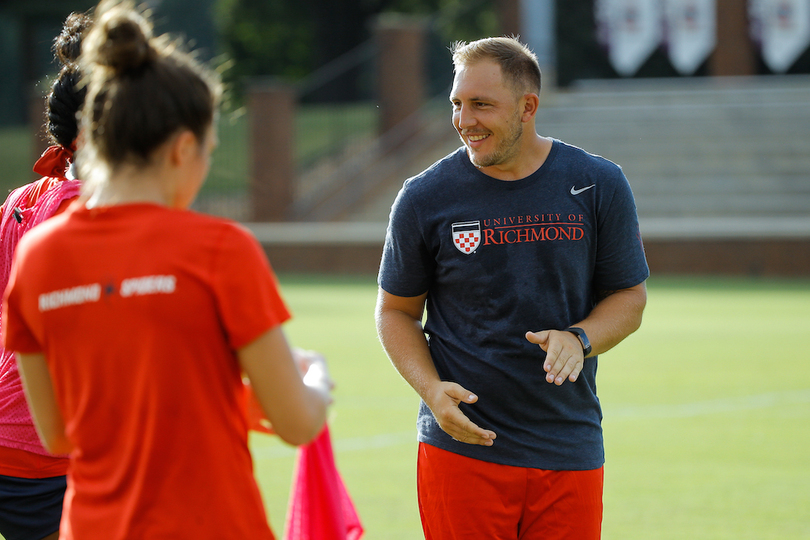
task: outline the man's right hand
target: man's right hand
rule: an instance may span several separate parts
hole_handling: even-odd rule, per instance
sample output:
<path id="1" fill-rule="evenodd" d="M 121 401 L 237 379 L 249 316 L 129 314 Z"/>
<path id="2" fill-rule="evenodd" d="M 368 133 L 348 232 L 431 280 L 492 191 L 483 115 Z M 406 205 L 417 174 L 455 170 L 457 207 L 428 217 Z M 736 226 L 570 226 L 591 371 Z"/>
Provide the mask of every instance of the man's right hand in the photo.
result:
<path id="1" fill-rule="evenodd" d="M 428 405 L 441 428 L 455 440 L 469 444 L 476 444 L 486 446 L 493 446 L 496 435 L 493 431 L 483 429 L 471 421 L 458 407 L 461 402 L 472 404 L 478 400 L 477 396 L 456 383 L 443 381 L 438 384 Z"/>

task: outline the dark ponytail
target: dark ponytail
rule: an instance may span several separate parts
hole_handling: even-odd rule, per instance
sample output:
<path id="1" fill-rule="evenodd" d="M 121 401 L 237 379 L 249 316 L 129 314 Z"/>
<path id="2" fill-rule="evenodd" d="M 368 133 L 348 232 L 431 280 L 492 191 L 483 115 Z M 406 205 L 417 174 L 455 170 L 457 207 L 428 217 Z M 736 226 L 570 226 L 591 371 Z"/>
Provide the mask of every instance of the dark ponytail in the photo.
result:
<path id="1" fill-rule="evenodd" d="M 47 98 L 47 111 L 46 128 L 51 142 L 69 148 L 75 140 L 78 134 L 78 124 L 77 113 L 81 108 L 85 98 L 86 90 L 80 83 L 81 77 L 79 71 L 78 60 L 81 52 L 82 42 L 85 33 L 92 23 L 91 18 L 87 15 L 79 13 L 72 13 L 67 17 L 60 34 L 56 37 L 52 48 L 55 57 L 62 66 L 58 75 L 52 86 Z"/>

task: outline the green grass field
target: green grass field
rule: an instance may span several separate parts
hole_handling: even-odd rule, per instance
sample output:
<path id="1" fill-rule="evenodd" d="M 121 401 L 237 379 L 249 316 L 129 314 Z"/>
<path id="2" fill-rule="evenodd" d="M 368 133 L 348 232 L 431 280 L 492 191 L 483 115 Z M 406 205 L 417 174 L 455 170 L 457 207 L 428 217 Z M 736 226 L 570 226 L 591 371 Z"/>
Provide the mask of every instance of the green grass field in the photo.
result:
<path id="1" fill-rule="evenodd" d="M 607 451 L 604 529 L 604 540 L 805 540 L 810 537 L 810 359 L 805 343 L 810 325 L 810 280 L 792 281 L 713 278 L 653 278 L 649 283 L 649 298 L 642 329 L 602 357 L 598 380 L 605 416 L 604 425 Z M 372 318 L 376 289 L 374 278 L 281 277 L 283 293 L 295 316 L 285 328 L 292 343 L 325 353 L 337 384 L 330 422 L 337 463 L 366 529 L 365 540 L 416 540 L 422 538 L 415 495 L 415 420 L 417 397 L 388 363 L 377 341 Z M 274 531 L 281 537 L 295 451 L 272 437 L 255 433 L 251 439 L 256 471 Z"/>
<path id="2" fill-rule="evenodd" d="M 810 325 L 810 281 L 653 278 L 649 284 L 649 300 L 642 329 L 601 358 L 598 383 L 605 414 L 606 470 L 604 540 L 810 539 L 810 357 L 804 344 Z M 368 540 L 420 539 L 421 535 L 415 493 L 415 419 L 417 398 L 387 361 L 377 341 L 372 320 L 376 289 L 373 278 L 308 278 L 281 276 L 283 292 L 296 317 L 286 326 L 291 343 L 321 351 L 328 357 L 337 386 L 330 422 L 338 466 L 359 511 Z M 252 439 L 256 470 L 274 530 L 281 535 L 295 451 L 271 437 L 256 434 Z"/>

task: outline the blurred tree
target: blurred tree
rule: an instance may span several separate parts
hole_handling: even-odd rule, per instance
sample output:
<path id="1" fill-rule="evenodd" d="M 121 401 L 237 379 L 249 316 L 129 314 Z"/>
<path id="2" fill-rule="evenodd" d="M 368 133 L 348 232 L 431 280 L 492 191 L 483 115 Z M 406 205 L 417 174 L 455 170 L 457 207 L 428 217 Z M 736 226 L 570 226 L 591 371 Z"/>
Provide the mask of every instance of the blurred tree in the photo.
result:
<path id="1" fill-rule="evenodd" d="M 243 81 L 249 77 L 272 76 L 290 82 L 300 80 L 316 69 L 352 50 L 369 39 L 372 31 L 371 22 L 380 13 L 394 11 L 409 14 L 437 15 L 437 29 L 443 37 L 455 39 L 472 39 L 490 34 L 497 27 L 493 0 L 307 0 L 215 0 L 215 17 L 221 50 L 229 60 L 230 67 L 225 73 L 225 77 L 237 94 L 241 94 Z M 358 81 L 362 78 L 355 68 L 343 75 L 339 84 L 331 84 L 327 95 L 318 98 L 339 101 L 355 99 L 359 96 Z"/>
<path id="2" fill-rule="evenodd" d="M 31 109 L 31 99 L 43 95 L 50 83 L 49 78 L 55 73 L 56 68 L 51 47 L 54 38 L 60 31 L 65 17 L 72 11 L 84 11 L 92 7 L 94 0 L 0 0 L 0 45 L 3 53 L 0 57 L 0 70 L 3 74 L 3 82 L 0 86 L 0 125 L 18 125 L 29 122 L 41 123 L 40 113 Z"/>
<path id="3" fill-rule="evenodd" d="M 196 0 L 192 2 L 188 0 L 147 0 L 146 4 L 153 9 L 156 34 L 168 33 L 180 36 L 204 60 L 209 60 L 216 55 L 216 30 L 213 11 L 215 0 Z"/>
<path id="4" fill-rule="evenodd" d="M 215 6 L 215 17 L 221 49 L 233 62 L 226 74 L 229 80 L 238 81 L 247 76 L 271 75 L 287 79 L 297 79 L 309 72 L 314 62 L 314 51 L 312 45 L 315 27 L 310 16 L 309 3 L 284 0 L 217 0 Z"/>

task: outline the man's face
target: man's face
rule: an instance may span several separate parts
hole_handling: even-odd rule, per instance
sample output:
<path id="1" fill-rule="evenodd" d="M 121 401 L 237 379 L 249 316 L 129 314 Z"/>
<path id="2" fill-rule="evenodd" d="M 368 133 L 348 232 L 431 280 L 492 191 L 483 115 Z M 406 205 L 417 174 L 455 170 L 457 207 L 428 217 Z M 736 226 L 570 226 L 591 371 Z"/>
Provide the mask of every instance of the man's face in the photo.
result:
<path id="1" fill-rule="evenodd" d="M 450 97 L 453 108 L 453 124 L 467 150 L 471 162 L 478 167 L 507 166 L 516 160 L 519 153 L 520 143 L 523 132 L 520 109 L 520 98 L 503 79 L 499 65 L 492 61 L 485 60 L 468 65 L 461 66 L 457 69 Z"/>

